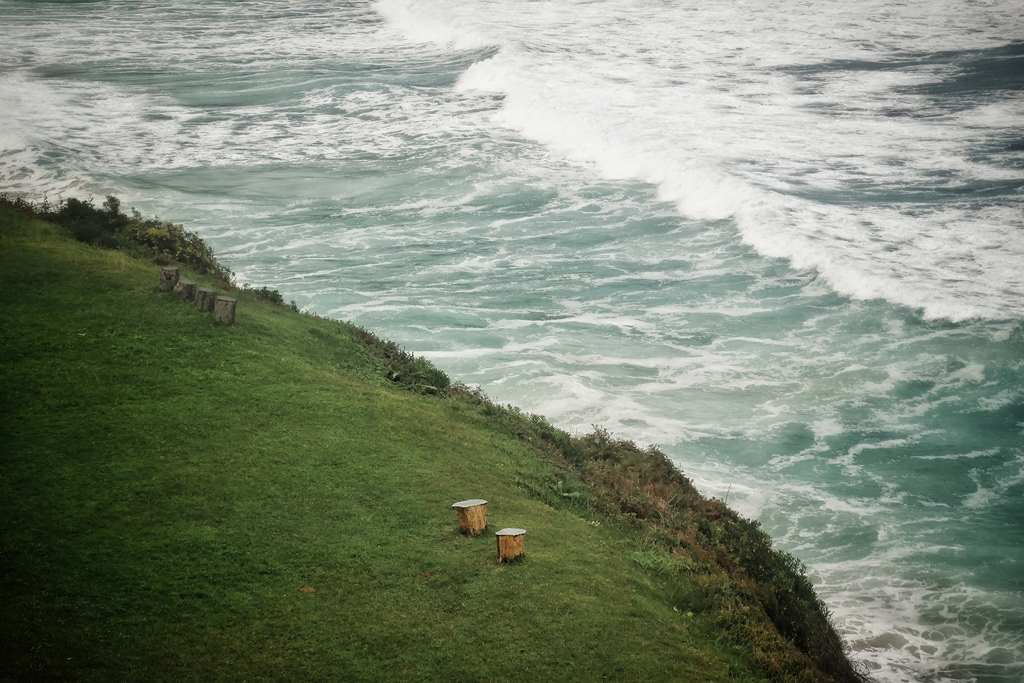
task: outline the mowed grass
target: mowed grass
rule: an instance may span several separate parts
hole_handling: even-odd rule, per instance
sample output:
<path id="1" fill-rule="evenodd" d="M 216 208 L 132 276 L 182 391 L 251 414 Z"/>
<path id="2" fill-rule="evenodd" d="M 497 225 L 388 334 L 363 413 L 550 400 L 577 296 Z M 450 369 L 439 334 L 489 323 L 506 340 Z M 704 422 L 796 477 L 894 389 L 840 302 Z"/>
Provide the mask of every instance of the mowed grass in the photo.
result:
<path id="1" fill-rule="evenodd" d="M 464 402 L 415 394 L 392 386 L 350 327 L 242 297 L 236 326 L 226 327 L 158 289 L 156 265 L 70 240 L 56 227 L 0 210 L 0 604 L 0 679 L 43 679 L 615 680 L 762 681 L 744 654 L 719 639 L 706 616 L 675 611 L 660 577 L 630 560 L 643 545 L 633 534 L 533 499 L 519 483 L 557 475 L 549 464 Z M 458 535 L 451 503 L 472 496 L 490 500 L 490 531 L 475 540 Z M 493 531 L 504 526 L 526 527 L 526 561 L 498 566 Z"/>

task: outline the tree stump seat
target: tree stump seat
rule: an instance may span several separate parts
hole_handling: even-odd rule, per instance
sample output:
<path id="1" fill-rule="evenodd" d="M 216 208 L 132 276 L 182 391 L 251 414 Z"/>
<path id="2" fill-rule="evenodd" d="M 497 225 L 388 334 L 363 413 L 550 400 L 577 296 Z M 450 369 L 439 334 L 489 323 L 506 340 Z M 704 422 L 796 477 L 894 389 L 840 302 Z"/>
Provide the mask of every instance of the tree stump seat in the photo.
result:
<path id="1" fill-rule="evenodd" d="M 216 294 L 213 306 L 214 319 L 218 322 L 230 325 L 234 324 L 237 300 L 234 298 Z"/>
<path id="2" fill-rule="evenodd" d="M 525 555 L 524 546 L 524 537 L 527 532 L 521 528 L 504 528 L 496 533 L 498 562 L 501 563 L 509 562 L 520 559 Z"/>
<path id="3" fill-rule="evenodd" d="M 454 503 L 451 507 L 457 511 L 460 531 L 465 534 L 471 536 L 476 536 L 481 534 L 487 526 L 486 515 L 487 517 L 487 501 L 482 499 L 468 499 Z"/>
<path id="4" fill-rule="evenodd" d="M 185 301 L 194 301 L 196 290 L 196 283 L 193 281 L 185 279 L 179 279 L 174 287 L 174 293 L 181 299 Z"/>
<path id="5" fill-rule="evenodd" d="M 159 286 L 160 290 L 165 291 L 172 291 L 178 282 L 179 278 L 179 269 L 176 267 L 161 267 L 160 271 Z"/>
<path id="6" fill-rule="evenodd" d="M 199 288 L 196 290 L 195 301 L 195 305 L 200 311 L 209 312 L 213 311 L 215 300 L 217 296 L 216 290 L 209 288 Z"/>

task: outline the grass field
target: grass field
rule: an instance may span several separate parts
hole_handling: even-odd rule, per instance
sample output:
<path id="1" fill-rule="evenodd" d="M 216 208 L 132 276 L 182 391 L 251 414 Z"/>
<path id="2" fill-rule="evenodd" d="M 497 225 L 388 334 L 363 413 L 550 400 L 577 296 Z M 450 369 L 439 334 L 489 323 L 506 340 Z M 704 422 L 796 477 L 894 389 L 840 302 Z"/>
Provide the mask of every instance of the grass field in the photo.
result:
<path id="1" fill-rule="evenodd" d="M 552 505 L 533 492 L 537 482 L 562 482 L 562 470 L 508 430 L 495 427 L 486 405 L 408 391 L 387 380 L 387 369 L 356 328 L 241 295 L 236 326 L 227 327 L 159 289 L 154 263 L 71 240 L 61 228 L 0 208 L 0 602 L 0 680 L 68 679 L 601 680 L 752 681 L 768 678 L 754 648 L 722 634 L 714 608 L 679 608 L 679 573 L 663 570 L 675 560 L 632 528 L 582 506 Z M 457 534 L 451 502 L 472 496 L 489 499 L 491 532 L 506 525 L 528 528 L 525 562 L 497 565 L 493 532 L 471 539 Z M 814 667 L 803 672 L 803 680 L 816 680 Z"/>

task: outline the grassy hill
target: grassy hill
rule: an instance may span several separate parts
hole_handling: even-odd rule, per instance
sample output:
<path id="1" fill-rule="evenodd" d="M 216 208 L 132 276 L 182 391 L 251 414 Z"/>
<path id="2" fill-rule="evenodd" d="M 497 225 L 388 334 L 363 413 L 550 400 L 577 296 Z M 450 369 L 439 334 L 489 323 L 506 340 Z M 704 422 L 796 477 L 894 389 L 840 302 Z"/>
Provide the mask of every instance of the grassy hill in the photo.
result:
<path id="1" fill-rule="evenodd" d="M 601 433 L 576 438 L 461 387 L 447 387 L 443 374 L 354 326 L 298 313 L 256 292 L 240 292 L 237 325 L 227 327 L 159 289 L 153 260 L 75 240 L 66 228 L 39 220 L 30 208 L 4 201 L 0 211 L 0 680 L 66 679 L 601 680 L 751 681 L 857 679 L 797 562 L 769 549 L 761 531 L 717 502 L 704 500 L 660 455 Z M 513 565 L 496 565 L 493 533 L 472 539 L 457 534 L 451 502 L 472 496 L 489 499 L 491 532 L 506 525 L 526 527 L 527 560 Z M 225 272 L 202 268 L 199 281 L 226 287 Z"/>

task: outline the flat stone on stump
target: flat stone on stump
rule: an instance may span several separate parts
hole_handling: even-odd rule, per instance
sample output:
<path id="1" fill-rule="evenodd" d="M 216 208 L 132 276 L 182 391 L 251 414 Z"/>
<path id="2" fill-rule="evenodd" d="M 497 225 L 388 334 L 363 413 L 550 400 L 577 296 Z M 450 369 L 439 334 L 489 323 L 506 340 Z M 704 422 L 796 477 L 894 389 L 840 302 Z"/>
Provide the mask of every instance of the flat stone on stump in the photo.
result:
<path id="1" fill-rule="evenodd" d="M 215 299 L 213 307 L 214 319 L 218 322 L 230 325 L 235 322 L 235 313 L 237 300 L 235 298 L 219 295 Z"/>
<path id="2" fill-rule="evenodd" d="M 160 290 L 165 291 L 172 291 L 179 280 L 179 269 L 176 267 L 161 267 L 160 273 L 159 286 Z"/>
<path id="3" fill-rule="evenodd" d="M 217 294 L 214 289 L 206 288 L 197 288 L 195 299 L 195 304 L 198 309 L 205 312 L 209 312 L 213 310 L 215 301 Z"/>
<path id="4" fill-rule="evenodd" d="M 525 555 L 524 546 L 524 537 L 527 530 L 520 528 L 504 528 L 496 533 L 498 561 L 500 563 L 513 561 L 521 558 Z"/>
<path id="5" fill-rule="evenodd" d="M 457 511 L 460 531 L 464 534 L 471 536 L 476 536 L 481 534 L 487 526 L 486 515 L 487 517 L 487 501 L 482 499 L 469 499 L 454 503 L 451 507 Z"/>
<path id="6" fill-rule="evenodd" d="M 191 301 L 194 299 L 196 291 L 196 283 L 192 281 L 183 279 L 179 279 L 174 288 L 174 293 L 181 299 L 185 301 Z"/>

